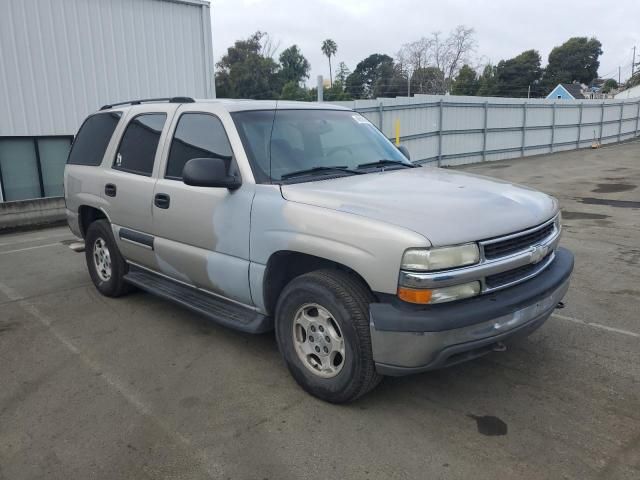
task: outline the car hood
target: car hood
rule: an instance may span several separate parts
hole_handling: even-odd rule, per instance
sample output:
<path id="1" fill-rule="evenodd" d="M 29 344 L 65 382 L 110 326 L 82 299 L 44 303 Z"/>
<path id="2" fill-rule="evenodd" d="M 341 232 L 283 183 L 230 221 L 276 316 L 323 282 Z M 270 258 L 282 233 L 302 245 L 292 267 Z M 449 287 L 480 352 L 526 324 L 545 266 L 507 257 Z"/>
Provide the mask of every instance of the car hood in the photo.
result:
<path id="1" fill-rule="evenodd" d="M 282 196 L 287 200 L 368 217 L 405 228 L 423 235 L 435 246 L 450 245 L 480 240 L 511 233 L 537 225 L 551 218 L 558 209 L 557 202 L 554 198 L 530 188 L 491 178 L 433 167 L 417 168 L 387 171 L 295 184 L 281 185 Z"/>

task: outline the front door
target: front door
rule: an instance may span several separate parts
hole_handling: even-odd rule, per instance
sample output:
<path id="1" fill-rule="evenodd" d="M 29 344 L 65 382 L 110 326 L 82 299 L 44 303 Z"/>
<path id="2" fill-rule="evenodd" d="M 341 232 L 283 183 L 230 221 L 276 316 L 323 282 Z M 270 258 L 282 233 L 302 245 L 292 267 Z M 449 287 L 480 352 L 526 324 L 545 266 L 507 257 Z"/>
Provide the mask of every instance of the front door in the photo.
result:
<path id="1" fill-rule="evenodd" d="M 185 163 L 192 158 L 213 157 L 217 155 L 229 156 L 228 168 L 231 173 L 237 173 L 237 168 L 231 147 L 223 124 L 217 115 L 195 111 L 184 111 L 177 116 L 164 170 L 159 173 L 154 193 L 153 220 L 154 247 L 159 271 L 175 279 L 247 305 L 252 305 L 249 287 L 249 244 L 250 210 L 254 191 L 253 184 L 245 183 L 234 192 L 224 188 L 193 187 L 182 183 L 182 170 Z"/>

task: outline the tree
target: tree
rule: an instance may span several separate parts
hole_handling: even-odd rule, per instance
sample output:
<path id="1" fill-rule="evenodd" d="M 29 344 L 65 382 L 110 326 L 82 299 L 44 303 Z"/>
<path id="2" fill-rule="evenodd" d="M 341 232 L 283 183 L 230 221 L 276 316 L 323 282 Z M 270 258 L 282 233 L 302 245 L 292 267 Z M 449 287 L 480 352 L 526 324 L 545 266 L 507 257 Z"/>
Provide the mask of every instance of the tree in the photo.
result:
<path id="1" fill-rule="evenodd" d="M 445 37 L 439 32 L 435 32 L 429 38 L 424 37 L 416 41 L 405 44 L 397 54 L 397 60 L 405 72 L 416 72 L 431 67 L 436 68 L 430 73 L 441 72 L 441 81 L 432 85 L 437 90 L 429 93 L 443 94 L 450 90 L 451 84 L 462 65 L 469 62 L 469 57 L 474 50 L 476 45 L 474 30 L 463 25 L 459 25 Z"/>
<path id="2" fill-rule="evenodd" d="M 355 98 L 374 98 L 380 96 L 387 96 L 406 95 L 406 78 L 390 56 L 382 54 L 372 54 L 357 64 L 356 69 L 346 78 L 346 89 L 348 93 Z"/>
<path id="3" fill-rule="evenodd" d="M 336 76 L 336 83 L 340 83 L 343 87 L 346 83 L 346 80 L 348 76 L 349 76 L 351 72 L 347 66 L 344 62 L 340 62 Z"/>
<path id="4" fill-rule="evenodd" d="M 309 73 L 310 65 L 307 59 L 302 54 L 297 45 L 292 45 L 292 46 L 284 50 L 279 57 L 281 68 L 280 75 L 284 84 L 291 82 L 300 83 L 305 79 L 309 78 Z"/>
<path id="5" fill-rule="evenodd" d="M 606 80 L 603 84 L 602 91 L 602 93 L 608 93 L 612 90 L 614 90 L 618 88 L 618 84 L 615 79 L 609 79 Z"/>
<path id="6" fill-rule="evenodd" d="M 527 97 L 529 86 L 536 85 L 542 76 L 541 59 L 539 52 L 535 50 L 528 50 L 511 59 L 500 61 L 496 68 L 497 86 L 497 90 L 496 94 L 506 97 Z"/>
<path id="7" fill-rule="evenodd" d="M 289 81 L 283 86 L 281 94 L 279 99 L 286 100 L 308 101 L 312 100 L 308 90 L 300 86 L 300 84 L 296 81 Z"/>
<path id="8" fill-rule="evenodd" d="M 477 94 L 479 96 L 496 96 L 498 92 L 498 88 L 496 74 L 496 68 L 489 64 L 484 67 L 483 73 L 479 76 L 479 86 Z"/>
<path id="9" fill-rule="evenodd" d="M 559 83 L 571 83 L 575 81 L 588 84 L 597 76 L 597 71 L 599 67 L 599 56 L 603 53 L 601 47 L 601 42 L 595 38 L 579 37 L 573 37 L 561 45 L 553 48 L 548 57 L 548 64 L 545 70 L 543 82 L 547 88 L 553 88 Z"/>
<path id="10" fill-rule="evenodd" d="M 324 55 L 327 56 L 329 62 L 330 78 L 330 85 L 333 86 L 332 78 L 331 57 L 335 55 L 337 51 L 337 44 L 331 39 L 327 39 L 322 42 L 321 50 Z"/>
<path id="11" fill-rule="evenodd" d="M 228 48 L 227 52 L 217 64 L 218 70 L 215 75 L 216 85 L 216 92 L 219 97 L 236 98 L 265 99 L 278 98 L 281 92 L 281 82 L 278 76 L 278 64 L 271 58 L 264 56 L 261 41 L 265 34 L 258 31 L 245 40 L 236 41 L 233 46 Z"/>
<path id="12" fill-rule="evenodd" d="M 432 66 L 430 67 L 424 67 L 415 69 L 411 76 L 411 92 L 414 94 L 442 94 L 445 92 L 444 88 L 444 73 L 438 68 Z"/>
<path id="13" fill-rule="evenodd" d="M 461 68 L 457 76 L 452 84 L 451 91 L 452 95 L 462 95 L 471 96 L 476 95 L 479 87 L 479 81 L 475 70 L 465 63 Z"/>

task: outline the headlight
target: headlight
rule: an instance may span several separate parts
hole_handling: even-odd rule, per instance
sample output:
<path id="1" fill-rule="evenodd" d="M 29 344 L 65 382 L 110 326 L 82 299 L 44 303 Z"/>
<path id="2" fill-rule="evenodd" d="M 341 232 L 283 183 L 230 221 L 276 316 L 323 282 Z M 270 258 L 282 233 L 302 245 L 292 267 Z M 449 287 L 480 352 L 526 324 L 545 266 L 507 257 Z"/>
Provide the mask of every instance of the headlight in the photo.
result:
<path id="1" fill-rule="evenodd" d="M 480 283 L 477 281 L 463 284 L 429 290 L 430 289 L 413 289 L 400 286 L 398 289 L 398 297 L 406 302 L 420 304 L 431 304 L 442 303 L 477 296 L 480 292 Z"/>
<path id="2" fill-rule="evenodd" d="M 460 267 L 474 264 L 479 261 L 479 250 L 477 244 L 473 243 L 451 247 L 429 248 L 431 249 L 420 248 L 414 248 L 406 250 L 403 257 L 401 267 L 404 270 L 431 271 Z"/>

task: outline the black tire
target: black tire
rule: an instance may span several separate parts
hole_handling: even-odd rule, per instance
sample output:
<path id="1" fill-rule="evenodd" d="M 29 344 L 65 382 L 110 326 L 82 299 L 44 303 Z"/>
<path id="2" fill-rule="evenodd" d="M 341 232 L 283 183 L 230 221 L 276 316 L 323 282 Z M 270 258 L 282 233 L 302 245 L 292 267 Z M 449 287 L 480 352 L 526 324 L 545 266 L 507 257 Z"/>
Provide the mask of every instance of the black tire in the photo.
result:
<path id="1" fill-rule="evenodd" d="M 333 403 L 344 403 L 353 401 L 373 389 L 383 377 L 375 371 L 372 351 L 369 322 L 369 305 L 374 299 L 366 285 L 352 274 L 338 270 L 319 270 L 297 277 L 288 284 L 280 295 L 276 309 L 276 336 L 279 348 L 289 370 L 299 385 L 309 393 L 323 400 Z M 314 373 L 306 366 L 297 354 L 293 339 L 294 318 L 299 309 L 306 304 L 318 304 L 328 311 L 340 328 L 345 348 L 344 364 L 339 372 L 331 378 L 324 378 Z"/>
<path id="2" fill-rule="evenodd" d="M 101 219 L 93 222 L 89 225 L 85 237 L 85 256 L 87 265 L 92 281 L 99 292 L 103 295 L 109 297 L 119 297 L 131 291 L 131 285 L 124 281 L 124 276 L 128 271 L 127 265 L 119 251 L 114 239 L 111 226 L 107 220 Z M 101 278 L 94 260 L 94 246 L 99 239 L 105 243 L 108 250 L 111 261 L 111 274 L 108 280 Z"/>

